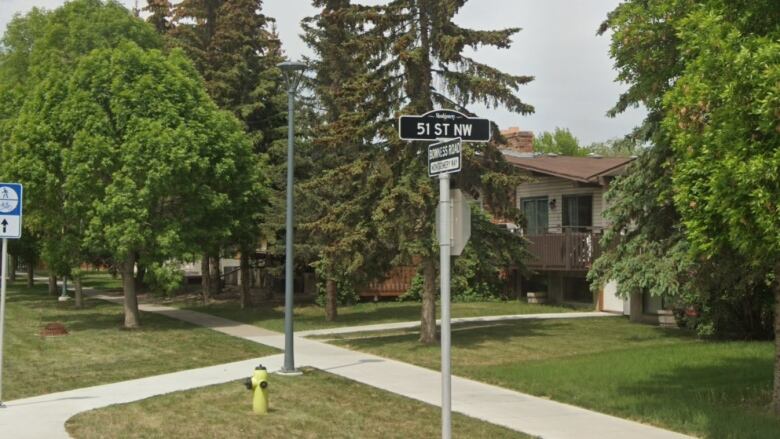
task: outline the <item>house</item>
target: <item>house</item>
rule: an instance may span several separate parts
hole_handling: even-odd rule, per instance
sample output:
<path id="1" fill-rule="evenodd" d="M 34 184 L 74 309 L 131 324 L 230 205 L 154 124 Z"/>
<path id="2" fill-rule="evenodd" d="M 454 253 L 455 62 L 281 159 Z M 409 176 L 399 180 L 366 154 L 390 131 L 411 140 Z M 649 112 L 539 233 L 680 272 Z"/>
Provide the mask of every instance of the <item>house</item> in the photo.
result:
<path id="1" fill-rule="evenodd" d="M 277 273 L 283 265 L 283 255 L 269 253 L 267 241 L 263 241 L 249 257 L 249 284 L 252 289 L 260 290 L 266 298 L 271 298 L 275 294 L 279 296 L 283 294 L 285 285 L 283 275 Z M 293 284 L 293 292 L 296 296 L 307 297 L 315 297 L 317 293 L 316 277 L 313 268 L 306 266 L 296 268 Z M 219 267 L 220 279 L 223 286 L 237 287 L 241 285 L 240 266 L 240 254 L 219 258 Z M 185 262 L 180 264 L 180 268 L 184 277 L 186 284 L 201 283 L 202 271 L 201 259 L 193 262 Z M 277 267 L 276 270 L 269 269 L 269 267 Z"/>
<path id="2" fill-rule="evenodd" d="M 602 214 L 605 208 L 605 194 L 611 179 L 623 172 L 632 159 L 626 158 L 610 158 L 553 156 L 517 157 L 506 155 L 507 161 L 519 168 L 529 177 L 529 181 L 517 187 L 517 206 L 523 214 L 526 222 L 520 229 L 529 242 L 529 251 L 532 257 L 527 261 L 527 266 L 536 273 L 526 284 L 524 290 L 546 290 L 548 299 L 557 303 L 593 303 L 593 298 L 586 280 L 586 274 L 592 263 L 600 255 L 599 241 L 607 224 Z M 623 304 L 610 304 L 611 311 L 623 311 Z M 601 300 L 600 307 L 605 305 Z"/>
<path id="3" fill-rule="evenodd" d="M 666 309 L 662 299 L 645 294 L 637 294 L 627 299 L 616 296 L 617 283 L 609 282 L 594 297 L 585 278 L 592 263 L 601 253 L 599 243 L 605 229 L 609 226 L 603 214 L 607 207 L 606 193 L 612 180 L 626 171 L 633 158 L 605 157 L 596 156 L 578 157 L 534 154 L 522 143 L 508 145 L 503 151 L 506 160 L 528 176 L 529 181 L 518 186 L 516 194 L 516 202 L 526 221 L 519 230 L 529 242 L 530 259 L 525 264 L 534 273 L 530 278 L 521 280 L 521 293 L 544 292 L 548 301 L 567 304 L 593 304 L 600 310 L 630 315 L 632 320 L 650 323 L 674 324 L 672 312 Z M 522 138 L 517 133 L 510 133 L 516 138 Z"/>
<path id="4" fill-rule="evenodd" d="M 625 173 L 633 158 L 596 156 L 578 157 L 536 154 L 533 150 L 533 132 L 511 128 L 500 133 L 507 141 L 500 148 L 506 160 L 528 176 L 528 181 L 518 186 L 513 201 L 524 215 L 525 224 L 517 225 L 499 218 L 493 219 L 497 224 L 521 234 L 528 240 L 529 259 L 524 263 L 532 275 L 526 278 L 521 277 L 516 270 L 507 270 L 507 291 L 509 295 L 526 296 L 529 292 L 545 294 L 546 302 L 593 305 L 599 310 L 630 315 L 632 320 L 652 323 L 673 324 L 675 320 L 661 298 L 639 293 L 626 300 L 616 295 L 617 284 L 611 281 L 594 296 L 585 277 L 593 262 L 601 253 L 600 240 L 608 224 L 603 214 L 607 206 L 606 193 L 613 179 Z M 395 297 L 407 291 L 417 270 L 416 265 L 394 267 L 384 278 L 377 279 L 361 291 L 361 297 L 368 298 Z"/>

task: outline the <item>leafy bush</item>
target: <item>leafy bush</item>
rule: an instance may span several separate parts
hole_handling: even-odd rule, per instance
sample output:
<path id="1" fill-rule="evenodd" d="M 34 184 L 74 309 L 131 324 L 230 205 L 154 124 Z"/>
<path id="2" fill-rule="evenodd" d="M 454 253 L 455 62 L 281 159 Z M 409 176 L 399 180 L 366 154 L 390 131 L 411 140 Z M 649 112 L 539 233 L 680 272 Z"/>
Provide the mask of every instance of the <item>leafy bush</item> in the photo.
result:
<path id="1" fill-rule="evenodd" d="M 733 266 L 732 269 L 709 275 L 698 291 L 693 288 L 676 299 L 682 306 L 674 312 L 679 326 L 696 331 L 699 336 L 736 339 L 771 339 L 773 334 L 773 310 L 774 302 L 771 288 L 772 276 L 760 274 L 761 270 L 752 273 L 743 267 L 741 271 Z"/>
<path id="2" fill-rule="evenodd" d="M 359 294 L 356 288 L 348 280 L 342 280 L 337 282 L 337 301 L 338 305 L 351 305 L 357 303 L 359 300 Z M 326 303 L 326 291 L 325 280 L 318 280 L 317 285 L 317 296 L 314 302 L 319 306 L 324 307 Z"/>
<path id="3" fill-rule="evenodd" d="M 471 237 L 462 254 L 453 259 L 451 282 L 452 302 L 470 302 L 496 300 L 502 297 L 506 282 L 502 275 L 506 267 L 518 266 L 522 268 L 522 260 L 526 255 L 526 240 L 510 232 L 502 226 L 494 224 L 488 214 L 478 206 L 472 206 L 471 220 L 472 230 Z M 420 301 L 423 293 L 423 276 L 419 273 L 413 278 L 409 290 L 397 299 L 400 301 Z"/>
<path id="4" fill-rule="evenodd" d="M 164 263 L 153 263 L 147 266 L 147 270 L 143 281 L 149 286 L 151 291 L 158 292 L 168 296 L 172 295 L 183 286 L 183 273 L 180 268 L 178 263 L 172 262 Z"/>
<path id="5" fill-rule="evenodd" d="M 424 280 L 422 275 L 418 272 L 412 279 L 410 288 L 403 294 L 396 299 L 402 302 L 410 301 L 414 301 L 419 302 L 422 300 L 423 288 Z"/>

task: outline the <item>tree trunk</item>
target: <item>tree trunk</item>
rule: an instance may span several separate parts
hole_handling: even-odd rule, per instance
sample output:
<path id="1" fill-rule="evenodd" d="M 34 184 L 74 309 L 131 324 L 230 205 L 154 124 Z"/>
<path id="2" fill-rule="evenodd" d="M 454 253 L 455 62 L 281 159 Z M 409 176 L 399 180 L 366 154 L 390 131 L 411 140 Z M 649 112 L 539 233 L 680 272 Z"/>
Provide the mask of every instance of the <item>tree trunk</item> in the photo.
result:
<path id="1" fill-rule="evenodd" d="M 265 296 L 266 300 L 273 300 L 275 296 L 273 281 L 273 277 L 269 279 L 269 274 L 264 268 L 260 274 L 260 284 L 261 288 L 265 290 Z"/>
<path id="2" fill-rule="evenodd" d="M 436 269 L 434 263 L 430 258 L 425 258 L 423 264 L 423 277 L 424 279 L 421 318 L 420 335 L 419 342 L 427 344 L 433 344 L 436 340 L 436 311 L 435 307 L 436 293 L 436 284 L 435 280 L 436 274 Z"/>
<path id="3" fill-rule="evenodd" d="M 126 258 L 122 266 L 122 278 L 124 297 L 124 312 L 125 318 L 124 327 L 128 329 L 138 328 L 140 325 L 140 313 L 139 313 L 134 272 L 135 260 L 135 255 L 131 252 Z"/>
<path id="4" fill-rule="evenodd" d="M 9 257 L 9 261 L 10 265 L 9 270 L 9 279 L 7 279 L 11 282 L 15 282 L 16 280 L 16 271 L 18 264 L 18 258 L 15 254 L 10 254 Z"/>
<path id="5" fill-rule="evenodd" d="M 74 275 L 74 279 L 75 291 L 74 295 L 75 299 L 75 302 L 74 306 L 77 308 L 83 308 L 83 294 L 82 281 L 82 277 L 81 273 L 77 271 Z"/>
<path id="6" fill-rule="evenodd" d="M 35 259 L 31 257 L 27 262 L 27 287 L 31 289 L 34 285 L 34 273 Z"/>
<path id="7" fill-rule="evenodd" d="M 242 249 L 240 256 L 240 304 L 241 310 L 251 306 L 250 293 L 250 278 L 249 255 L 249 251 L 246 249 Z"/>
<path id="8" fill-rule="evenodd" d="M 216 257 L 212 256 L 210 263 L 210 276 L 211 292 L 212 296 L 220 295 L 222 291 L 220 267 L 220 258 L 218 252 Z"/>
<path id="9" fill-rule="evenodd" d="M 774 380 L 773 395 L 772 402 L 775 416 L 780 416 L 780 262 L 778 262 L 775 267 L 774 294 L 775 301 L 774 310 L 774 323 L 775 345 Z"/>
<path id="10" fill-rule="evenodd" d="M 210 270 L 209 257 L 207 253 L 203 253 L 201 261 L 202 287 L 202 293 L 204 304 L 208 304 L 210 296 L 211 291 L 210 274 Z"/>
<path id="11" fill-rule="evenodd" d="M 48 279 L 48 291 L 49 295 L 53 296 L 57 296 L 58 295 L 57 286 L 57 277 L 53 273 L 49 272 Z"/>
<path id="12" fill-rule="evenodd" d="M 337 282 L 333 279 L 326 279 L 326 304 L 325 308 L 327 321 L 332 321 L 336 320 L 337 316 Z"/>
<path id="13" fill-rule="evenodd" d="M 144 291 L 145 285 L 144 280 L 145 278 L 146 268 L 145 264 L 137 263 L 136 284 L 136 291 Z M 136 260 L 138 260 L 138 255 L 136 255 Z"/>

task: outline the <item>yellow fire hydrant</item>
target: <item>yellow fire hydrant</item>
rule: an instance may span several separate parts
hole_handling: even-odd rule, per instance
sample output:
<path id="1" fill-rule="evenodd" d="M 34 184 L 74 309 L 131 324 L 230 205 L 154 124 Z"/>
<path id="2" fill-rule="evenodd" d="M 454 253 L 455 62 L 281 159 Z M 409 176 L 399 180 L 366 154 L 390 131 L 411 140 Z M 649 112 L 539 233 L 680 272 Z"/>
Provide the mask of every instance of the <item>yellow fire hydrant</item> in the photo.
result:
<path id="1" fill-rule="evenodd" d="M 253 412 L 257 414 L 267 414 L 268 408 L 268 374 L 266 368 L 262 365 L 258 365 L 255 370 L 251 378 L 247 378 L 244 384 L 248 390 L 253 390 Z"/>

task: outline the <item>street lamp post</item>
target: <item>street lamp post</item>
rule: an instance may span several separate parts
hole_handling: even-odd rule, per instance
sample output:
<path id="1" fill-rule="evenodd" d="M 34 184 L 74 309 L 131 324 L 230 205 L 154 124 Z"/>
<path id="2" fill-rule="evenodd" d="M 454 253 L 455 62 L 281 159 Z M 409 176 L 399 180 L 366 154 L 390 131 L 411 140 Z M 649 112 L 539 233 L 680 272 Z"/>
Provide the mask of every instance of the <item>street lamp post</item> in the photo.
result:
<path id="1" fill-rule="evenodd" d="M 293 201 L 294 165 L 294 97 L 301 78 L 306 67 L 304 64 L 295 62 L 284 62 L 277 65 L 282 71 L 287 85 L 288 101 L 288 146 L 287 169 L 286 210 L 286 232 L 285 283 L 285 337 L 284 364 L 280 372 L 288 374 L 297 374 L 294 364 L 293 337 L 293 280 L 294 272 L 293 267 L 294 263 L 293 252 L 293 232 L 294 214 Z"/>

